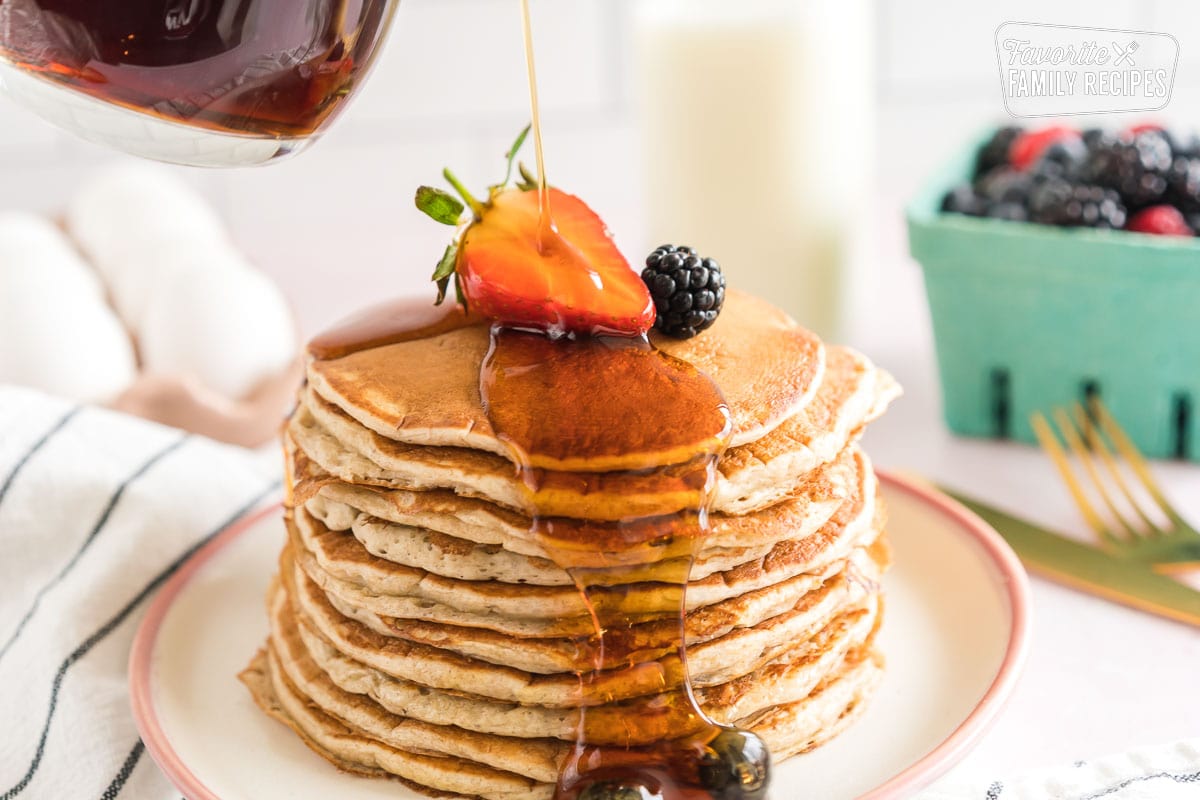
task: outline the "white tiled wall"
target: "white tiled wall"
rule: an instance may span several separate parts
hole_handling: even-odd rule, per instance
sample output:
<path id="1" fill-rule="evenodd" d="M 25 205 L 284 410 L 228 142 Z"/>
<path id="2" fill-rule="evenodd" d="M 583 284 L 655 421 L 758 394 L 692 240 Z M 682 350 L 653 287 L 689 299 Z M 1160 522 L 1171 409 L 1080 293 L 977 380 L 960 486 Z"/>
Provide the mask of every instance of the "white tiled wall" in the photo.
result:
<path id="1" fill-rule="evenodd" d="M 505 149 L 528 116 L 517 0 L 402 0 L 391 39 L 373 75 L 347 113 L 322 142 L 295 160 L 261 169 L 221 172 L 185 171 L 227 215 L 240 242 L 285 288 L 309 331 L 367 300 L 389 294 L 422 289 L 448 232 L 411 209 L 411 194 L 418 183 L 437 181 L 442 166 L 451 165 L 472 187 L 497 179 Z M 1200 5 L 1189 0 L 1014 0 L 972 3 L 962 0 L 877 0 L 879 181 L 884 202 L 898 206 L 947 152 L 986 124 L 1003 119 L 992 38 L 997 25 L 1009 19 L 1172 32 L 1183 45 L 1175 95 L 1166 117 L 1200 127 Z M 630 19 L 635 0 L 533 0 L 549 169 L 556 184 L 590 199 L 632 258 L 646 248 L 636 118 L 631 104 Z M 33 207 L 53 213 L 90 165 L 116 157 L 63 135 L 0 99 L 0 207 Z M 885 258 L 901 259 L 902 242 L 884 241 Z"/>

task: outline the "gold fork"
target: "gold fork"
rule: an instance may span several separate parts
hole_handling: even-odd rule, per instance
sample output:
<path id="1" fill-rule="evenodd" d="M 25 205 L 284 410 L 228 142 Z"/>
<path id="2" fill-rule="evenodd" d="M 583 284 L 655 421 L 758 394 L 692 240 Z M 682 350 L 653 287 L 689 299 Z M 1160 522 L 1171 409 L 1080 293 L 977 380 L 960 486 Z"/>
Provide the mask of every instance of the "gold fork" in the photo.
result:
<path id="1" fill-rule="evenodd" d="M 1095 508 L 1052 427 L 1043 414 L 1036 412 L 1031 416 L 1031 424 L 1039 441 L 1056 466 L 1081 513 L 1106 550 L 1118 556 L 1152 564 L 1159 571 L 1180 571 L 1200 566 L 1200 532 L 1190 526 L 1167 500 L 1151 473 L 1145 460 L 1099 399 L 1094 397 L 1089 400 L 1090 415 L 1078 401 L 1068 409 L 1056 408 L 1051 413 L 1060 434 L 1090 480 L 1114 524 L 1109 524 Z M 1126 471 L 1135 476 L 1150 507 L 1163 521 L 1155 521 L 1135 496 L 1125 476 Z M 1108 484 L 1114 485 L 1124 498 L 1128 509 L 1121 511 Z M 1108 476 L 1107 480 L 1102 476 L 1100 465 Z"/>

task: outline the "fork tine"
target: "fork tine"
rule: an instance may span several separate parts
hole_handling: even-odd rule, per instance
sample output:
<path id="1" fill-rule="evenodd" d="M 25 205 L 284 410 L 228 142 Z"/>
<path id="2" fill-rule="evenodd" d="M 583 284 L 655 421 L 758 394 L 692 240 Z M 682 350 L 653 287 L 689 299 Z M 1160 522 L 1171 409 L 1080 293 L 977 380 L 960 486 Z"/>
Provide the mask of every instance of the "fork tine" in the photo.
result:
<path id="1" fill-rule="evenodd" d="M 1065 440 L 1091 480 L 1112 517 L 1116 520 L 1127 540 L 1137 538 L 1137 533 L 1127 522 L 1116 506 L 1096 466 L 1095 460 L 1087 448 L 1066 411 L 1062 408 L 1055 408 L 1053 415 Z"/>
<path id="2" fill-rule="evenodd" d="M 1160 510 L 1176 525 L 1185 524 L 1178 513 L 1165 497 L 1152 475 L 1144 458 L 1098 397 L 1092 397 L 1091 408 L 1105 433 L 1113 443 L 1118 452 L 1129 464 L 1134 473 Z"/>
<path id="3" fill-rule="evenodd" d="M 1108 543 L 1114 544 L 1120 543 L 1096 512 L 1083 490 L 1070 465 L 1069 460 L 1047 420 L 1041 412 L 1034 412 L 1030 419 L 1031 425 L 1043 449 L 1055 465 L 1082 515 L 1095 534 Z"/>
<path id="4" fill-rule="evenodd" d="M 1150 519 L 1132 493 L 1114 457 L 1101 432 L 1088 416 L 1082 404 L 1077 401 L 1072 404 L 1072 411 L 1078 426 L 1084 433 L 1085 437 L 1093 452 L 1098 455 L 1128 503 L 1133 509 L 1148 531 L 1153 534 L 1160 534 L 1164 532 L 1159 525 Z M 1135 536 L 1143 536 L 1141 532 L 1129 526 Z"/>

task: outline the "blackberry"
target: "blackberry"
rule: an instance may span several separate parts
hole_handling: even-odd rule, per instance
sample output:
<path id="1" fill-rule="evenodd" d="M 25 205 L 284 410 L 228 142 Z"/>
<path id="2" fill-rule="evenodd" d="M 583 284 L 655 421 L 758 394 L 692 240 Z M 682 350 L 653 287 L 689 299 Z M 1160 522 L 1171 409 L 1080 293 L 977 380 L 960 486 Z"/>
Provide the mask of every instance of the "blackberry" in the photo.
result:
<path id="1" fill-rule="evenodd" d="M 943 198 L 940 208 L 943 212 L 964 214 L 972 216 L 983 216 L 987 207 L 987 200 L 976 192 L 971 185 L 964 184 L 950 189 Z"/>
<path id="2" fill-rule="evenodd" d="M 1103 141 L 1104 141 L 1112 136 L 1101 128 L 1091 128 L 1083 131 L 1082 136 L 1083 143 L 1089 150 L 1095 147 Z"/>
<path id="3" fill-rule="evenodd" d="M 1191 159 L 1200 159 L 1200 134 L 1192 134 L 1184 139 L 1173 141 L 1173 152 L 1176 157 L 1182 156 Z"/>
<path id="4" fill-rule="evenodd" d="M 642 277 L 655 303 L 657 314 L 654 327 L 666 335 L 681 339 L 691 338 L 712 325 L 722 308 L 725 295 L 726 281 L 720 266 L 714 259 L 700 257 L 692 248 L 663 245 L 653 251 L 647 258 Z"/>
<path id="5" fill-rule="evenodd" d="M 1024 203 L 1034 185 L 1034 177 L 1028 174 L 1009 167 L 998 167 L 977 180 L 974 185 L 975 192 L 987 203 Z"/>
<path id="6" fill-rule="evenodd" d="M 980 150 L 977 157 L 975 172 L 976 177 L 982 176 L 996 167 L 1008 164 L 1009 149 L 1013 142 L 1022 131 L 1020 127 L 1001 127 L 995 131 L 990 139 L 983 146 Z"/>
<path id="7" fill-rule="evenodd" d="M 1073 138 L 1058 141 L 1048 146 L 1031 168 L 1031 173 L 1036 176 L 1074 178 L 1080 174 L 1089 157 L 1089 150 L 1082 140 Z"/>
<path id="8" fill-rule="evenodd" d="M 1166 200 L 1186 214 L 1200 213 L 1200 156 L 1194 157 L 1177 156 L 1168 172 Z"/>
<path id="9" fill-rule="evenodd" d="M 992 204 L 987 208 L 985 216 L 992 218 L 1016 222 L 1022 222 L 1027 221 L 1029 217 L 1027 208 L 1024 204 L 1017 202 L 1001 202 Z"/>
<path id="10" fill-rule="evenodd" d="M 1091 149 L 1083 173 L 1084 180 L 1118 191 L 1127 207 L 1135 209 L 1161 203 L 1167 188 L 1167 174 L 1172 164 L 1172 152 L 1170 143 L 1160 130 L 1145 130 L 1129 138 L 1103 140 Z"/>
<path id="11" fill-rule="evenodd" d="M 1121 228 L 1125 224 L 1127 212 L 1119 194 L 1114 190 L 1100 186 L 1074 183 L 1063 179 L 1048 179 L 1040 184 L 1031 192 L 1029 200 L 1029 220 L 1043 224 L 1074 227 Z"/>
<path id="12" fill-rule="evenodd" d="M 1195 233 L 1197 237 L 1200 237 L 1200 212 L 1184 216 L 1188 224 Z"/>

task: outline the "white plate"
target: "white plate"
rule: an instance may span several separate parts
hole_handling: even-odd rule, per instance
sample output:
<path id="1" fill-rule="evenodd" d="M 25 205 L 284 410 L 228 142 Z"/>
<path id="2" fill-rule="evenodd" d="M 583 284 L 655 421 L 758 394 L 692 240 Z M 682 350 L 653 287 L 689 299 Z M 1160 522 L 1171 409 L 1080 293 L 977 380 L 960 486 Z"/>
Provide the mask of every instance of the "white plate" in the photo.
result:
<path id="1" fill-rule="evenodd" d="M 993 530 L 959 505 L 922 485 L 896 477 L 880 475 L 889 510 L 889 532 L 896 563 L 885 579 L 887 598 L 881 645 L 889 661 L 885 679 L 863 718 L 832 743 L 776 767 L 771 797 L 781 800 L 876 800 L 908 796 L 946 771 L 974 745 L 999 712 L 1014 685 L 1028 648 L 1028 584 L 1018 560 Z M 156 598 L 139 630 L 131 657 L 131 692 L 135 716 L 149 752 L 189 800 L 425 800 L 397 783 L 344 775 L 308 750 L 292 732 L 260 712 L 236 677 L 267 636 L 264 594 L 285 536 L 277 507 L 234 525 L 197 553 Z"/>

